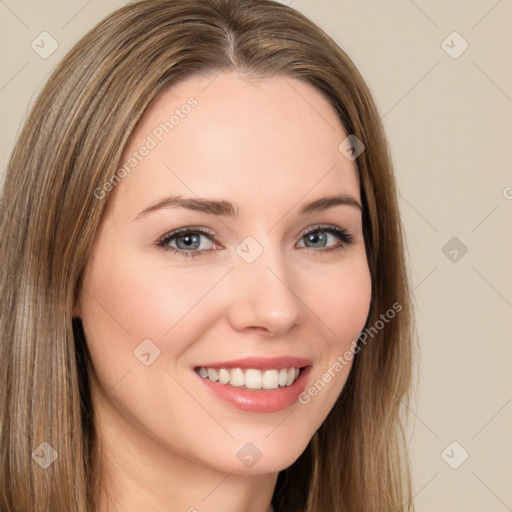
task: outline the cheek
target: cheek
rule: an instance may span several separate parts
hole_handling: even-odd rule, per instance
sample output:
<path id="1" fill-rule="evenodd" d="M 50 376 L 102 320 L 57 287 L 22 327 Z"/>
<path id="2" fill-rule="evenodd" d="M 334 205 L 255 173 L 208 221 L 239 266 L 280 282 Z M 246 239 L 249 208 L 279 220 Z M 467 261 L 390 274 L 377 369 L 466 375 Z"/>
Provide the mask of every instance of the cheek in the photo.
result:
<path id="1" fill-rule="evenodd" d="M 352 368 L 355 343 L 366 322 L 370 306 L 372 289 L 370 273 L 365 259 L 359 259 L 352 264 L 341 267 L 335 272 L 329 272 L 315 279 L 316 287 L 312 287 L 306 292 L 311 299 L 310 306 L 313 311 L 318 312 L 319 321 L 323 335 L 317 351 L 318 361 L 308 385 L 298 398 L 300 409 L 305 425 L 312 424 L 310 436 L 318 429 L 334 406 L 344 387 Z"/>
<path id="2" fill-rule="evenodd" d="M 93 361 L 115 360 L 117 367 L 128 367 L 134 363 L 134 350 L 146 339 L 152 340 L 164 356 L 168 356 L 172 360 L 187 348 L 189 341 L 203 331 L 216 306 L 207 293 L 223 275 L 224 269 L 213 272 L 207 267 L 176 265 L 166 268 L 151 262 L 119 255 L 107 257 L 99 251 L 102 257 L 92 259 L 83 295 L 82 315 L 84 330 Z M 162 357 L 158 363 L 162 364 L 166 358 Z"/>
<path id="3" fill-rule="evenodd" d="M 335 272 L 331 270 L 324 273 L 317 273 L 316 278 L 303 293 L 309 298 L 308 306 L 316 313 L 321 334 L 316 339 L 321 340 L 317 349 L 318 361 L 310 380 L 310 385 L 299 398 L 299 402 L 306 406 L 305 411 L 317 420 L 317 426 L 324 420 L 342 391 L 352 367 L 355 344 L 366 322 L 370 307 L 372 288 L 370 272 L 365 259 L 361 257 L 339 267 Z"/>
<path id="4" fill-rule="evenodd" d="M 305 281 L 307 285 L 303 292 L 303 296 L 307 298 L 307 304 L 316 315 L 319 321 L 323 325 L 327 343 L 332 347 L 344 350 L 348 346 L 356 339 L 364 327 L 369 312 L 372 290 L 372 286 L 370 272 L 365 258 L 361 257 L 353 260 L 345 265 L 341 265 L 334 271 L 330 269 L 321 273 L 317 272 L 314 280 Z"/>
<path id="5" fill-rule="evenodd" d="M 349 338 L 351 342 L 355 340 L 364 327 L 369 311 L 372 291 L 371 286 L 371 280 L 368 268 L 366 267 L 346 276 L 343 280 L 338 283 L 338 290 L 336 294 L 333 290 L 333 294 L 338 300 L 331 302 L 329 311 L 332 319 L 333 329 L 339 336 L 339 339 L 345 341 Z M 330 306 L 326 305 L 326 309 Z"/>

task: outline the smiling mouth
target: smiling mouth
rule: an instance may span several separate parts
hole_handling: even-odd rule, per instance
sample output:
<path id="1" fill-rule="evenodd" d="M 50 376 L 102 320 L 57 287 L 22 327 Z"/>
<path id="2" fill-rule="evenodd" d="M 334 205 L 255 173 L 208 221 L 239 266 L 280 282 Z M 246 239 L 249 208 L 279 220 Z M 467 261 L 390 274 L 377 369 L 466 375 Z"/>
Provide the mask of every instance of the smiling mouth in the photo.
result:
<path id="1" fill-rule="evenodd" d="M 292 385 L 298 378 L 304 368 L 293 367 L 262 370 L 254 368 L 218 368 L 196 367 L 194 370 L 203 378 L 227 386 L 250 390 L 270 390 L 288 387 Z"/>

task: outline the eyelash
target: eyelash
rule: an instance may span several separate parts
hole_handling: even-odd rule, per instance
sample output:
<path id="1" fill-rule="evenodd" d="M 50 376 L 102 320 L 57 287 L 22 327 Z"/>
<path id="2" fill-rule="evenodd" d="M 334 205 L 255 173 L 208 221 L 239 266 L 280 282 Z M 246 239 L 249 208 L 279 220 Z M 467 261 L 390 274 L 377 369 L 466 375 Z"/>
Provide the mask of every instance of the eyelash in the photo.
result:
<path id="1" fill-rule="evenodd" d="M 212 234 L 200 228 L 196 228 L 192 226 L 176 230 L 165 235 L 157 241 L 156 246 L 166 251 L 170 251 L 184 258 L 194 258 L 199 256 L 205 252 L 210 252 L 207 250 L 189 251 L 172 247 L 166 244 L 173 240 L 187 234 L 196 234 L 203 235 L 211 241 L 216 243 Z M 347 231 L 333 225 L 316 225 L 301 234 L 300 241 L 307 235 L 318 232 L 325 232 L 337 237 L 341 241 L 336 245 L 322 249 L 307 248 L 315 252 L 319 252 L 324 254 L 343 249 L 353 243 L 353 236 Z"/>

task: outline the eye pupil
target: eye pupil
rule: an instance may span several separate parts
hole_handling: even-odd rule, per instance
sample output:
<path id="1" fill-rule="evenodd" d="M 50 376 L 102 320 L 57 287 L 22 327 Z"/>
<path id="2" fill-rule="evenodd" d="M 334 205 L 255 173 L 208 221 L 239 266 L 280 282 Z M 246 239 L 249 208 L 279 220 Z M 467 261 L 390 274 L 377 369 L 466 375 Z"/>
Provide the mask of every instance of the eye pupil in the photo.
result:
<path id="1" fill-rule="evenodd" d="M 325 233 L 321 232 L 314 232 L 316 233 L 311 233 L 307 236 L 310 242 L 314 244 L 316 244 L 320 242 L 324 242 L 324 244 L 327 240 L 327 237 Z"/>
<path id="2" fill-rule="evenodd" d="M 195 247 L 193 248 L 198 248 L 200 244 L 199 236 L 195 234 L 187 234 L 176 238 L 176 243 L 179 249 L 179 241 L 182 240 L 185 245 L 186 248 Z"/>

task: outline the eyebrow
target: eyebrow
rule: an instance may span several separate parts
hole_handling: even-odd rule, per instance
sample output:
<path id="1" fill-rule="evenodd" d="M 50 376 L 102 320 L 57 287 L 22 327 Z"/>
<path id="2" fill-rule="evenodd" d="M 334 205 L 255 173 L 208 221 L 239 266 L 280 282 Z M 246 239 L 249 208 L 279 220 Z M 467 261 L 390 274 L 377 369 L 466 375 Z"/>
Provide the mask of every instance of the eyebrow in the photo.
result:
<path id="1" fill-rule="evenodd" d="M 230 202 L 225 200 L 176 196 L 171 196 L 162 199 L 145 208 L 136 216 L 134 220 L 141 218 L 155 211 L 165 208 L 181 208 L 218 216 L 238 217 L 239 213 L 237 206 Z M 362 211 L 362 206 L 353 196 L 346 194 L 337 194 L 316 199 L 303 205 L 298 212 L 302 216 L 309 213 L 325 210 L 336 206 L 345 205 L 354 207 Z"/>

